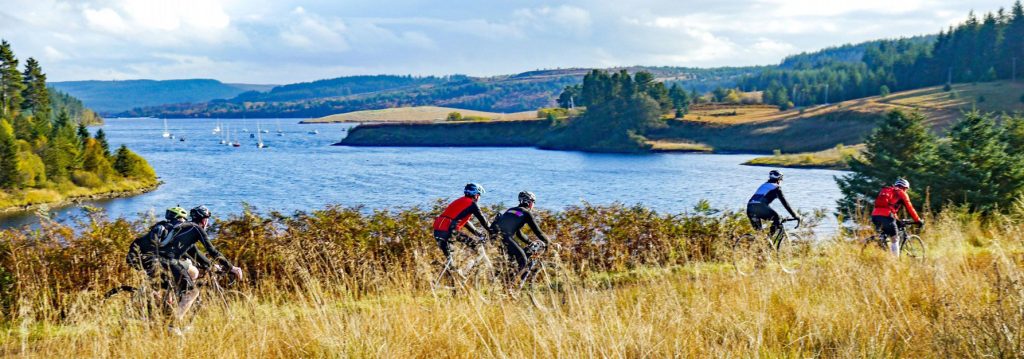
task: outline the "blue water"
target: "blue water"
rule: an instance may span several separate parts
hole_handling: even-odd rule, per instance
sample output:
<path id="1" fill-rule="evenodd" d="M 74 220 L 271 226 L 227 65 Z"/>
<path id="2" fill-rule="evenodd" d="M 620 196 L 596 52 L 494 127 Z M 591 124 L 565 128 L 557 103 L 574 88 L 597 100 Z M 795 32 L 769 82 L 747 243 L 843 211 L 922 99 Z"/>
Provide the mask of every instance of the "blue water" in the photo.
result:
<path id="1" fill-rule="evenodd" d="M 334 204 L 380 209 L 431 205 L 436 199 L 457 196 L 466 182 L 482 183 L 487 191 L 481 202 L 486 205 L 497 203 L 512 204 L 521 189 L 536 192 L 540 208 L 559 209 L 585 201 L 596 204 L 619 202 L 644 205 L 658 210 L 676 213 L 692 209 L 702 198 L 708 200 L 714 208 L 739 210 L 767 176 L 768 168 L 739 165 L 755 155 L 668 154 L 630 155 L 546 151 L 529 148 L 407 148 L 330 146 L 344 137 L 349 124 L 298 125 L 295 119 L 259 120 L 262 127 L 272 132 L 262 136 L 269 148 L 258 149 L 248 134 L 256 131 L 257 120 L 220 120 L 236 132 L 243 146 L 238 148 L 220 145 L 218 135 L 213 135 L 214 120 L 182 119 L 168 120 L 171 132 L 187 141 L 162 139 L 163 121 L 155 119 L 108 119 L 103 127 L 112 148 L 125 144 L 148 160 L 164 183 L 155 191 L 139 196 L 85 203 L 105 210 L 110 217 L 133 217 L 179 204 L 185 207 L 206 204 L 217 214 L 240 213 L 244 201 L 261 212 L 311 210 Z M 798 210 L 833 209 L 840 194 L 833 177 L 844 172 L 812 169 L 786 169 L 784 188 L 787 198 Z M 37 219 L 28 214 L 16 214 L 0 219 L 2 227 L 30 224 Z M 54 210 L 55 217 L 64 221 L 82 214 L 82 210 L 76 206 Z M 285 136 L 275 135 L 279 125 Z M 307 133 L 318 129 L 317 136 Z"/>

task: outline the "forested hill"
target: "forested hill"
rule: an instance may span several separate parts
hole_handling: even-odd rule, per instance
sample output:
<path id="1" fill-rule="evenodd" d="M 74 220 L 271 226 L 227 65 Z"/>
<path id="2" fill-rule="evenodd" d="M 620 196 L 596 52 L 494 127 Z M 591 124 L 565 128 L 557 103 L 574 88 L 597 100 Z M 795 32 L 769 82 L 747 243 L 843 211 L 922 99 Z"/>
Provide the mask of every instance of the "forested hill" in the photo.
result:
<path id="1" fill-rule="evenodd" d="M 129 110 L 138 107 L 152 106 L 171 103 L 198 102 L 234 97 L 246 91 L 270 89 L 271 85 L 226 84 L 213 79 L 182 79 L 160 81 L 152 80 L 96 81 L 49 82 L 50 86 L 80 99 L 89 107 L 102 114 L 109 115 Z"/>
<path id="2" fill-rule="evenodd" d="M 570 69 L 540 70 L 511 75 L 488 77 L 472 77 L 463 75 L 418 77 L 393 75 L 353 76 L 279 86 L 265 92 L 248 92 L 229 99 L 195 103 L 180 103 L 140 108 L 122 112 L 118 116 L 189 117 L 290 117 L 296 118 L 318 117 L 345 112 L 407 106 L 442 106 L 494 112 L 512 112 L 527 111 L 555 105 L 555 99 L 567 85 L 578 84 L 590 69 Z M 742 76 L 762 71 L 765 67 L 740 67 L 705 69 L 674 67 L 637 67 L 627 68 L 631 72 L 644 70 L 653 74 L 661 81 L 680 83 L 683 87 L 706 91 L 719 86 L 733 87 Z"/>
<path id="3" fill-rule="evenodd" d="M 739 82 L 740 89 L 751 91 L 764 91 L 764 101 L 784 108 L 836 102 L 950 83 L 983 82 L 1020 77 L 1020 69 L 1024 70 L 1024 8 L 1018 0 L 1010 10 L 985 14 L 980 18 L 972 12 L 965 21 L 934 36 L 875 41 L 858 45 L 850 45 L 827 50 L 816 54 L 804 54 L 789 58 L 778 69 L 770 69 L 746 78 Z"/>

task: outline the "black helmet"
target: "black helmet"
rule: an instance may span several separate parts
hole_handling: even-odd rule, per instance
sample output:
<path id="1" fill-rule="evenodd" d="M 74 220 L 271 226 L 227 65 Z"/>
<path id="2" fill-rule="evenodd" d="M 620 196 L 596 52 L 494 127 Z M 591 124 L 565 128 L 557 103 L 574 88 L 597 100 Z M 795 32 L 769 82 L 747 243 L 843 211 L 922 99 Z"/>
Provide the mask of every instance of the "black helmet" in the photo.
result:
<path id="1" fill-rule="evenodd" d="M 186 218 L 188 214 L 185 209 L 179 206 L 168 208 L 165 212 L 165 219 L 169 221 L 173 221 L 178 219 L 182 219 Z"/>
<path id="2" fill-rule="evenodd" d="M 190 210 L 189 215 L 193 221 L 199 220 L 211 217 L 212 215 L 211 211 L 207 207 L 200 205 Z"/>
<path id="3" fill-rule="evenodd" d="M 518 194 L 518 196 L 519 202 L 523 204 L 530 203 L 535 203 L 536 201 L 536 196 L 531 192 L 527 191 L 523 191 Z"/>
<path id="4" fill-rule="evenodd" d="M 783 179 L 783 175 L 780 171 L 776 170 L 771 170 L 769 173 L 769 179 L 772 180 L 779 180 Z"/>

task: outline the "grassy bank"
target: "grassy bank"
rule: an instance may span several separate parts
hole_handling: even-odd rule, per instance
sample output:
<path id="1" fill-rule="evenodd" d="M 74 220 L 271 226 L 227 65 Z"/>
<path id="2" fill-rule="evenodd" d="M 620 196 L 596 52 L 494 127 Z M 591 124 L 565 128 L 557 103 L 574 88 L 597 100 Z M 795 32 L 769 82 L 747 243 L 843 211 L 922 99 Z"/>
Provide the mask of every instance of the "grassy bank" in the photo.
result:
<path id="1" fill-rule="evenodd" d="M 780 154 L 769 156 L 755 158 L 744 163 L 744 165 L 780 167 L 803 168 L 818 168 L 844 170 L 848 169 L 847 159 L 853 156 L 858 156 L 864 149 L 864 145 L 856 145 L 854 146 L 838 146 L 834 148 L 822 151 L 805 153 L 787 154 Z"/>
<path id="2" fill-rule="evenodd" d="M 27 210 L 43 205 L 58 206 L 79 201 L 128 196 L 149 192 L 157 187 L 159 183 L 155 180 L 151 181 L 132 179 L 122 179 L 93 188 L 77 186 L 71 183 L 60 185 L 53 189 L 29 189 L 0 192 L 0 213 Z"/>
<path id="3" fill-rule="evenodd" d="M 338 208 L 292 217 L 261 218 L 249 214 L 223 220 L 217 243 L 248 271 L 250 300 L 238 301 L 227 307 L 205 306 L 184 341 L 166 333 L 165 326 L 135 319 L 120 304 L 100 301 L 97 293 L 129 278 L 122 264 L 96 265 L 129 241 L 130 230 L 140 223 L 98 221 L 81 234 L 50 226 L 35 234 L 2 231 L 5 319 L 0 341 L 3 354 L 33 357 L 135 357 L 150 356 L 285 357 L 304 356 L 448 357 L 711 356 L 744 357 L 756 353 L 768 357 L 955 357 L 1014 356 L 1024 349 L 1024 276 L 1020 238 L 1024 231 L 1022 224 L 1006 218 L 986 226 L 957 216 L 939 216 L 923 235 L 930 250 L 925 261 L 895 260 L 876 250 L 865 251 L 842 241 L 826 241 L 801 260 L 809 263 L 795 276 L 769 268 L 754 276 L 738 276 L 718 255 L 717 243 L 744 225 L 733 216 L 664 216 L 634 207 L 579 207 L 545 215 L 545 230 L 557 235 L 562 247 L 557 253 L 572 273 L 559 290 L 539 289 L 515 298 L 484 288 L 457 297 L 432 295 L 427 284 L 440 257 L 425 231 L 430 217 L 425 211 L 377 212 L 370 215 Z M 70 244 L 59 251 L 48 244 L 61 240 Z"/>
<path id="4" fill-rule="evenodd" d="M 350 129 L 348 135 L 337 145 L 364 146 L 450 146 L 454 147 L 467 146 L 535 146 L 543 137 L 551 126 L 550 120 L 524 120 L 520 121 L 460 122 L 436 123 L 396 123 L 364 124 Z"/>
<path id="5" fill-rule="evenodd" d="M 436 106 L 415 106 L 413 107 L 403 107 L 373 110 L 356 111 L 332 115 L 304 121 L 300 123 L 334 123 L 357 122 L 431 122 L 444 121 L 450 113 L 457 112 L 463 117 L 472 117 L 496 120 L 528 120 L 537 118 L 537 111 L 529 111 L 509 113 L 488 112 Z"/>

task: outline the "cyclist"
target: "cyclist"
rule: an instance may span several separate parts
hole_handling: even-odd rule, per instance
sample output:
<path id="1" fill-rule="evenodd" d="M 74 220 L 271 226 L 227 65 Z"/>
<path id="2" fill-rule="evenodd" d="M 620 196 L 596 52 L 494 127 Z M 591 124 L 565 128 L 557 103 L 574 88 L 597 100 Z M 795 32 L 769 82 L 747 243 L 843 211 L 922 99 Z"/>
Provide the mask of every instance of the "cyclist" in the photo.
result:
<path id="1" fill-rule="evenodd" d="M 459 231 L 464 227 L 477 236 L 483 235 L 470 221 L 471 217 L 476 217 L 485 229 L 491 227 L 478 205 L 478 200 L 485 191 L 482 186 L 474 183 L 469 183 L 464 188 L 464 196 L 450 203 L 440 216 L 435 219 L 432 227 L 435 240 L 447 259 L 451 261 L 451 249 L 450 244 L 454 236 L 459 236 L 458 240 L 464 240 L 466 236 Z"/>
<path id="2" fill-rule="evenodd" d="M 170 207 L 165 212 L 165 219 L 158 222 L 151 227 L 149 232 L 133 241 L 130 245 L 126 259 L 130 267 L 140 270 L 145 271 L 150 278 L 157 278 L 159 275 L 160 264 L 159 250 L 160 242 L 172 231 L 174 227 L 184 222 L 187 216 L 186 209 L 179 207 Z M 168 284 L 165 279 L 160 285 L 166 289 Z"/>
<path id="3" fill-rule="evenodd" d="M 760 186 L 748 202 L 747 207 L 747 215 L 753 228 L 758 231 L 762 230 L 762 220 L 770 220 L 772 224 L 769 235 L 773 236 L 782 229 L 781 220 L 777 212 L 769 206 L 776 198 L 780 201 L 788 212 L 791 217 L 799 221 L 799 217 L 792 209 L 782 193 L 781 186 L 783 179 L 783 174 L 777 170 L 770 170 L 768 181 Z"/>
<path id="4" fill-rule="evenodd" d="M 207 252 L 225 268 L 230 268 L 230 272 L 239 280 L 243 279 L 241 268 L 232 265 L 212 244 L 206 232 L 211 212 L 203 205 L 191 209 L 189 213 L 190 221 L 179 224 L 161 243 L 160 249 L 161 261 L 170 271 L 178 290 L 182 293 L 176 314 L 177 319 L 181 320 L 185 314 L 198 297 L 199 292 L 195 288 L 193 273 L 198 273 L 187 258 L 189 251 L 195 249 L 196 243 L 201 243 Z"/>
<path id="5" fill-rule="evenodd" d="M 527 276 L 527 265 L 528 255 L 520 245 L 512 237 L 516 237 L 523 242 L 528 242 L 521 229 L 524 225 L 528 225 L 540 242 L 542 248 L 548 245 L 549 241 L 540 229 L 532 212 L 537 197 L 529 191 L 523 191 L 518 194 L 519 206 L 508 209 L 497 217 L 494 222 L 492 232 L 501 232 L 502 242 L 506 249 L 509 258 L 517 263 L 518 267 L 516 278 L 523 279 Z"/>
<path id="6" fill-rule="evenodd" d="M 900 177 L 892 186 L 883 188 L 877 196 L 871 216 L 872 222 L 877 232 L 884 236 L 896 237 L 898 225 L 902 228 L 902 223 L 897 216 L 900 208 L 905 207 L 909 215 L 915 223 L 921 225 L 923 223 L 910 200 L 907 191 L 910 187 L 909 181 Z M 890 246 L 891 251 L 898 256 L 899 253 L 900 240 L 893 240 Z"/>

